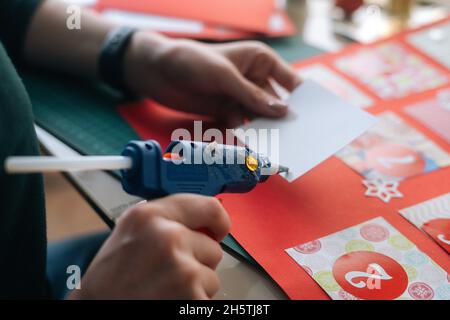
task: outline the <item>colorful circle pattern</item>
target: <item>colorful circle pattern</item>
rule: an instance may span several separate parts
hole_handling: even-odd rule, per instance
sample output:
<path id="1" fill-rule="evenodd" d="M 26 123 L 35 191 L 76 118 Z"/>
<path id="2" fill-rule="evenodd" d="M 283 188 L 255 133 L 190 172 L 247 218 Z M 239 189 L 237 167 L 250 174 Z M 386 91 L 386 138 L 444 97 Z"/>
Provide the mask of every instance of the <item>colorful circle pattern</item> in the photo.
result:
<path id="1" fill-rule="evenodd" d="M 312 254 L 318 252 L 321 248 L 322 246 L 320 241 L 319 240 L 315 240 L 304 244 L 298 245 L 295 247 L 293 248 L 297 251 L 304 254 Z"/>
<path id="2" fill-rule="evenodd" d="M 365 225 L 361 227 L 360 232 L 361 236 L 365 239 L 372 242 L 381 242 L 387 240 L 389 236 L 389 230 L 385 227 L 375 223 L 371 223 Z"/>
<path id="3" fill-rule="evenodd" d="M 415 300 L 431 300 L 434 296 L 434 292 L 432 288 L 427 284 L 422 282 L 416 282 L 411 284 L 408 288 L 408 292 L 411 297 Z"/>

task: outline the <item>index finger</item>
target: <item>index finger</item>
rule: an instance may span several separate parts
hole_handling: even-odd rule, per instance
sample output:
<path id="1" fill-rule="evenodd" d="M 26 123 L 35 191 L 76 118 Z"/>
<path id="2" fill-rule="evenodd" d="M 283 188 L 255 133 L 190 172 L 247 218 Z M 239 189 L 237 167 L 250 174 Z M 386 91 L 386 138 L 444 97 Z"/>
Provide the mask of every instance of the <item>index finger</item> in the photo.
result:
<path id="1" fill-rule="evenodd" d="M 163 206 L 163 210 L 157 211 L 166 218 L 176 221 L 195 231 L 206 229 L 211 236 L 217 241 L 221 241 L 230 231 L 231 223 L 227 212 L 216 198 L 206 196 L 191 194 L 176 194 L 153 201 L 149 202 L 153 205 Z"/>
<path id="2" fill-rule="evenodd" d="M 301 84 L 302 80 L 300 76 L 297 73 L 294 68 L 293 68 L 284 61 L 275 53 L 273 53 L 272 58 L 274 60 L 271 74 L 272 78 L 282 86 L 289 91 L 293 91 L 297 86 Z"/>

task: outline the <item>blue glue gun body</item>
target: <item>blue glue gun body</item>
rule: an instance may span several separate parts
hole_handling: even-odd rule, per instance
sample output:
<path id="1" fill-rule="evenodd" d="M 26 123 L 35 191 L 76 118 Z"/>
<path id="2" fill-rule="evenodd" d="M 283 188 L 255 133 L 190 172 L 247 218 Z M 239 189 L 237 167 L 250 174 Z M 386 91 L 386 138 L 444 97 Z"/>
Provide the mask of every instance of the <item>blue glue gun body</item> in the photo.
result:
<path id="1" fill-rule="evenodd" d="M 270 168 L 270 162 L 267 158 L 252 152 L 248 148 L 211 143 L 187 141 L 175 141 L 171 143 L 163 155 L 159 142 L 152 140 L 146 141 L 130 141 L 121 155 L 132 158 L 132 168 L 122 171 L 122 185 L 126 192 L 148 199 L 153 199 L 176 193 L 191 193 L 212 196 L 222 193 L 241 193 L 250 191 L 260 182 L 266 181 L 269 175 L 265 175 L 263 168 Z"/>

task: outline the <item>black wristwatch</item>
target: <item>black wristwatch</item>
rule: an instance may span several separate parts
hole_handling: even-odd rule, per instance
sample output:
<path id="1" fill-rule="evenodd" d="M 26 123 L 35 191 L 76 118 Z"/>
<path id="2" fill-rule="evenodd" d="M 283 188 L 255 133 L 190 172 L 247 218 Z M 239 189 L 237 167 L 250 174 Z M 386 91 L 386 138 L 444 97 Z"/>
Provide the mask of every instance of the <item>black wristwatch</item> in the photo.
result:
<path id="1" fill-rule="evenodd" d="M 102 47 L 98 62 L 98 71 L 101 78 L 105 83 L 116 89 L 121 91 L 126 95 L 133 95 L 125 83 L 124 72 L 124 58 L 126 50 L 131 40 L 133 35 L 138 30 L 130 27 L 119 27 L 110 31 L 107 35 Z"/>

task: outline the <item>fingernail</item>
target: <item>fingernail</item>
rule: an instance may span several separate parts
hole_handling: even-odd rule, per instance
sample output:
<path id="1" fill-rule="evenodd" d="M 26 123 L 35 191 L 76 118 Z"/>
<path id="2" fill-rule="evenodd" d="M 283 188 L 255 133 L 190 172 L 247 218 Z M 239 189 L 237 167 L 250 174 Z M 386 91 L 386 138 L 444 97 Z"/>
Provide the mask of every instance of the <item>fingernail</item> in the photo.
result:
<path id="1" fill-rule="evenodd" d="M 270 102 L 269 100 L 268 106 L 273 109 L 280 110 L 280 111 L 283 110 L 283 111 L 288 108 L 287 104 L 286 103 L 281 101 L 282 100 L 271 100 Z"/>

